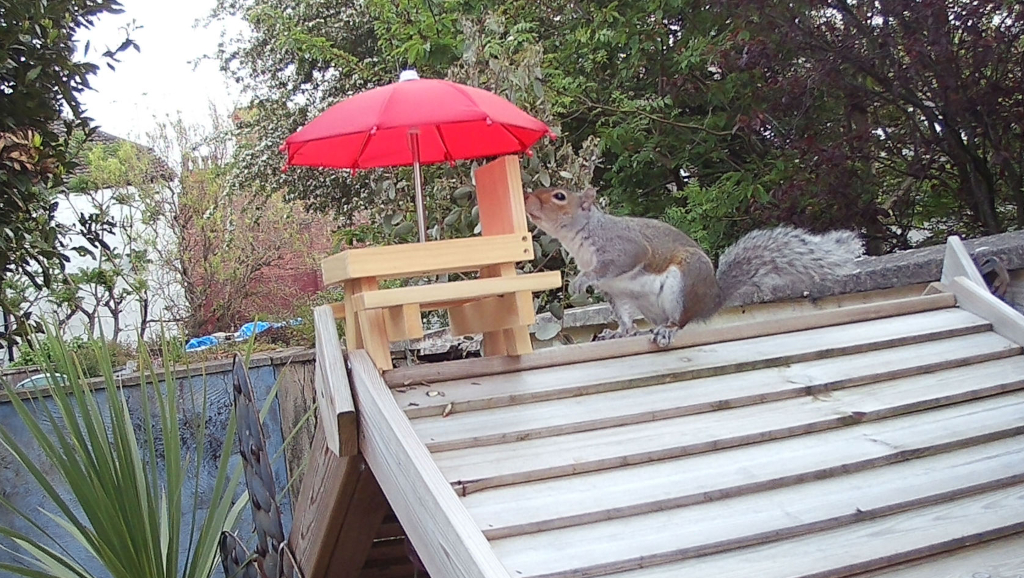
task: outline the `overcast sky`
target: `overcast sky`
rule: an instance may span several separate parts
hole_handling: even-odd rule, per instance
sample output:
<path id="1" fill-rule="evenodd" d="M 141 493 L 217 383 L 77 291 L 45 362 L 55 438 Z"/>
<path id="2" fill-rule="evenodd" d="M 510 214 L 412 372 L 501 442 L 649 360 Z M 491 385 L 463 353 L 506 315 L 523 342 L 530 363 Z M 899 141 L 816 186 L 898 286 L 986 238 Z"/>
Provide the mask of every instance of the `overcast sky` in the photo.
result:
<path id="1" fill-rule="evenodd" d="M 196 20 L 207 16 L 216 0 L 178 0 L 174 1 L 136 0 L 121 0 L 125 10 L 124 14 L 103 16 L 95 29 L 81 33 L 82 46 L 86 39 L 91 40 L 89 60 L 96 62 L 105 47 L 117 45 L 124 36 L 118 29 L 133 20 L 143 29 L 134 32 L 133 37 L 141 48 L 141 54 L 131 50 L 123 55 L 121 62 L 113 72 L 104 66 L 92 81 L 94 90 L 84 94 L 82 99 L 95 123 L 104 131 L 140 142 L 145 142 L 145 135 L 159 119 L 176 116 L 179 112 L 188 122 L 203 122 L 208 118 L 209 102 L 214 102 L 224 112 L 228 112 L 238 98 L 237 91 L 220 73 L 216 61 L 204 61 L 194 68 L 194 62 L 205 54 L 214 54 L 223 26 L 219 24 L 207 29 L 194 27 Z"/>

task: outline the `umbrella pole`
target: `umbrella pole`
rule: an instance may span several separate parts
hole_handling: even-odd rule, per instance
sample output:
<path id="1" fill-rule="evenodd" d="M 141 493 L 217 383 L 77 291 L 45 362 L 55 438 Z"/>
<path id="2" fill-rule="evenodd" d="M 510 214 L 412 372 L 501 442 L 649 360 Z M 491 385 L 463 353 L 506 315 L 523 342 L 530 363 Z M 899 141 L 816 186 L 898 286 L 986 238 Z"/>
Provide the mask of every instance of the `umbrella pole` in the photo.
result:
<path id="1" fill-rule="evenodd" d="M 419 131 L 414 129 L 410 133 L 410 144 L 413 160 L 415 196 L 419 242 L 423 244 L 426 240 L 425 213 L 420 160 Z"/>

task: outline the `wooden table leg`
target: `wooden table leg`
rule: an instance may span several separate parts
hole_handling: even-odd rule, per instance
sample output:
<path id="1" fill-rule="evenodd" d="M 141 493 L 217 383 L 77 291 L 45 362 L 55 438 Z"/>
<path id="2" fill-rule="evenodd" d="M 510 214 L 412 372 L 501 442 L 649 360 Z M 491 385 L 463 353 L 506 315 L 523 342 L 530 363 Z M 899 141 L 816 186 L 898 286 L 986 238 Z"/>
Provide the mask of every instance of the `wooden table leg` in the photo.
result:
<path id="1" fill-rule="evenodd" d="M 521 325 L 515 327 L 500 329 L 483 333 L 483 356 L 520 355 L 532 352 L 532 345 L 528 325 Z M 533 312 L 532 292 L 517 292 L 509 305 L 518 309 L 518 315 L 523 316 L 527 311 Z M 509 263 L 481 268 L 480 277 L 515 276 L 516 272 L 514 264 Z"/>
<path id="2" fill-rule="evenodd" d="M 364 278 L 351 281 L 345 283 L 346 295 L 345 303 L 346 307 L 346 342 L 349 349 L 365 349 L 381 371 L 393 369 L 390 351 L 390 343 L 382 310 L 368 310 L 356 311 L 354 305 L 354 296 L 360 293 L 378 290 L 379 286 L 376 278 Z"/>

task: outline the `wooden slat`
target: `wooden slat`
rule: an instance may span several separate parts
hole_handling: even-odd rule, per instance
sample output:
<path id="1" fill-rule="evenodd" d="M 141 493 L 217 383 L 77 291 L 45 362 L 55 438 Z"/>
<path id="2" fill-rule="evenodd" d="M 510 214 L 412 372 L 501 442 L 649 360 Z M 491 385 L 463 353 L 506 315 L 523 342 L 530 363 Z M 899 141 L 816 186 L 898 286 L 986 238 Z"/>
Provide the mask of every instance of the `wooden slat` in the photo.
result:
<path id="1" fill-rule="evenodd" d="M 292 527 L 289 539 L 291 547 L 306 578 L 325 578 L 333 549 L 355 492 L 360 471 L 365 468 L 362 458 L 358 456 L 339 456 L 328 447 L 324 428 L 318 423 L 306 471 L 295 508 Z"/>
<path id="2" fill-rule="evenodd" d="M 516 155 L 506 155 L 478 168 L 474 173 L 474 181 L 476 185 L 481 231 L 484 236 L 524 233 L 528 231 L 526 218 L 519 160 Z"/>
<path id="3" fill-rule="evenodd" d="M 318 375 L 315 380 L 317 396 L 319 423 L 323 424 L 327 445 L 335 453 L 342 456 L 352 456 L 358 451 L 357 438 L 357 420 L 346 368 L 332 310 L 329 306 L 319 306 L 313 310 L 316 345 L 316 364 Z"/>
<path id="4" fill-rule="evenodd" d="M 734 374 L 602 393 L 484 410 L 452 413 L 446 417 L 434 416 L 413 419 L 413 428 L 431 451 L 444 451 L 631 424 L 654 419 L 662 419 L 794 397 L 972 364 L 1020 354 L 1021 347 L 992 332 L 851 355 L 804 362 Z"/>
<path id="5" fill-rule="evenodd" d="M 987 289 L 987 285 L 985 281 L 960 238 L 956 236 L 950 236 L 947 240 L 941 277 L 941 282 L 948 287 L 956 277 L 963 276 L 980 288 Z"/>
<path id="6" fill-rule="evenodd" d="M 956 277 L 951 284 L 951 289 L 956 296 L 959 307 L 971 312 L 991 322 L 993 326 L 994 331 L 1016 343 L 1024 345 L 1024 316 L 1013 308 L 993 295 L 983 286 L 978 286 L 963 277 Z"/>
<path id="7" fill-rule="evenodd" d="M 1017 577 L 1024 576 L 1024 533 L 1014 535 L 910 562 L 865 574 L 857 574 L 854 578 L 982 578 Z"/>
<path id="8" fill-rule="evenodd" d="M 647 338 L 637 337 L 543 349 L 527 356 L 468 359 L 435 364 L 424 364 L 395 369 L 387 374 L 386 381 L 391 387 L 401 387 L 413 384 L 432 383 L 557 366 L 572 363 L 615 358 L 659 351 L 664 351 Z M 955 306 L 955 297 L 950 294 L 940 294 L 867 305 L 807 313 L 786 318 L 776 318 L 719 327 L 709 327 L 693 324 L 680 331 L 668 349 L 674 349 L 793 332 L 935 310 Z"/>
<path id="9" fill-rule="evenodd" d="M 1024 393 L 1012 393 L 853 426 L 667 460 L 511 486 L 498 487 L 470 494 L 461 500 L 488 537 L 492 539 L 595 522 L 737 496 L 853 472 L 1024 434 Z"/>
<path id="10" fill-rule="evenodd" d="M 392 539 L 390 540 L 380 541 L 374 542 L 373 546 L 366 558 L 367 561 L 376 561 L 396 559 L 407 560 L 406 540 L 402 539 Z"/>
<path id="11" fill-rule="evenodd" d="M 376 531 L 388 509 L 387 501 L 370 469 L 362 464 L 351 500 L 330 552 L 330 559 L 325 576 L 332 578 L 356 578 L 360 573 L 371 549 Z"/>
<path id="12" fill-rule="evenodd" d="M 816 532 L 909 509 L 923 507 L 981 491 L 986 491 L 1024 482 L 1024 447 L 1018 437 L 979 446 L 827 479 L 730 499 L 586 525 L 492 541 L 493 549 L 512 574 L 525 577 L 565 578 L 581 575 L 593 575 L 630 570 L 646 565 L 665 563 L 807 533 Z"/>
<path id="13" fill-rule="evenodd" d="M 487 265 L 510 262 L 528 261 L 533 259 L 532 239 L 528 233 L 435 241 L 427 243 L 414 243 L 377 247 L 371 247 L 347 250 L 325 258 L 321 263 L 324 285 L 328 286 L 358 278 L 375 277 L 380 279 L 434 275 L 451 272 L 472 271 Z"/>
<path id="14" fill-rule="evenodd" d="M 385 383 L 365 351 L 350 352 L 354 390 L 363 426 L 360 447 L 404 529 L 431 575 L 455 578 L 511 578 L 495 557 L 488 543 L 433 462 L 425 447 L 420 444 L 407 419 L 398 408 Z"/>
<path id="15" fill-rule="evenodd" d="M 810 398 L 799 398 L 612 428 L 434 454 L 435 461 L 448 479 L 468 492 L 484 488 L 663 459 L 828 429 L 991 395 L 1024 386 L 1024 356 L 1012 358 L 828 393 Z"/>
<path id="16" fill-rule="evenodd" d="M 360 578 L 416 578 L 414 566 L 410 563 L 400 565 L 374 566 L 364 568 L 360 575 Z M 418 578 L 424 578 L 422 574 Z"/>
<path id="17" fill-rule="evenodd" d="M 381 539 L 404 537 L 405 535 L 404 531 L 399 523 L 397 521 L 393 522 L 387 522 L 381 525 L 376 534 L 376 538 Z"/>
<path id="18" fill-rule="evenodd" d="M 357 309 L 370 309 L 391 307 L 413 303 L 428 306 L 456 301 L 507 294 L 523 291 L 541 291 L 561 286 L 561 274 L 557 271 L 526 274 L 506 277 L 484 278 L 453 282 L 395 288 L 363 293 L 354 296 L 354 302 Z"/>
<path id="19" fill-rule="evenodd" d="M 618 359 L 602 360 L 494 376 L 464 379 L 430 386 L 414 385 L 396 389 L 394 397 L 411 418 L 439 415 L 451 404 L 451 411 L 458 412 L 570 397 L 580 395 L 731 373 L 880 349 L 990 330 L 990 324 L 974 315 L 954 308 L 850 324 L 838 329 L 826 327 L 776 336 L 768 336 L 635 356 L 627 362 Z"/>
<path id="20" fill-rule="evenodd" d="M 1024 531 L 1024 487 L 1018 485 L 811 535 L 690 560 L 609 575 L 615 578 L 678 578 L 682 576 L 713 576 L 717 578 L 786 578 L 819 576 L 840 577 L 875 569 Z"/>

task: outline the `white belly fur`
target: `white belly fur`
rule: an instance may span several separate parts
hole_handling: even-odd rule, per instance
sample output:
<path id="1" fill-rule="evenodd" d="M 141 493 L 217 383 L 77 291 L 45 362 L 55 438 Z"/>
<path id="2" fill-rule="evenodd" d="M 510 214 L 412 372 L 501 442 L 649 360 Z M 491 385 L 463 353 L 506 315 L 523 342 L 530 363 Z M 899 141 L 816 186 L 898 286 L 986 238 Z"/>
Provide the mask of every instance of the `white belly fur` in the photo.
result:
<path id="1" fill-rule="evenodd" d="M 598 289 L 611 299 L 627 303 L 642 314 L 647 321 L 655 325 L 675 324 L 681 319 L 684 305 L 683 300 L 683 292 L 684 282 L 681 271 L 676 267 L 670 267 L 661 274 L 646 273 L 641 270 L 634 270 L 624 275 L 599 281 Z"/>

